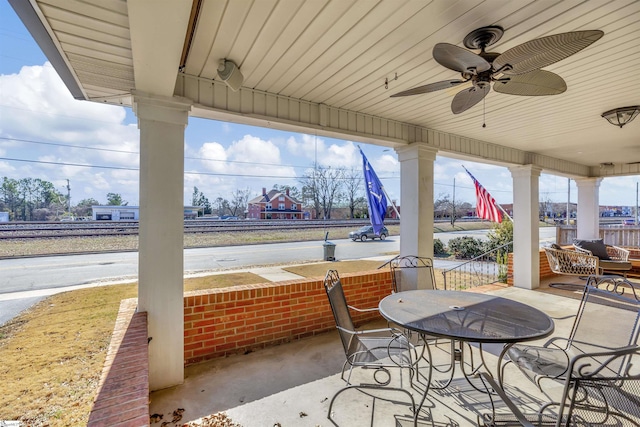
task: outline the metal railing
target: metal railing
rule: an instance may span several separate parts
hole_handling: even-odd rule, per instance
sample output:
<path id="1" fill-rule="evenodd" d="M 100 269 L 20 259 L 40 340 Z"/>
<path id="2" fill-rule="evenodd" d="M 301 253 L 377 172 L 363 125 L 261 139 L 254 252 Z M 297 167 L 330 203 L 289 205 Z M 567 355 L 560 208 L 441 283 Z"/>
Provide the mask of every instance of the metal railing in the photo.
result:
<path id="1" fill-rule="evenodd" d="M 507 283 L 507 263 L 508 247 L 512 247 L 513 242 L 509 242 L 479 256 L 464 262 L 452 268 L 441 271 L 444 277 L 444 289 L 451 290 L 462 290 L 484 285 L 498 282 Z"/>

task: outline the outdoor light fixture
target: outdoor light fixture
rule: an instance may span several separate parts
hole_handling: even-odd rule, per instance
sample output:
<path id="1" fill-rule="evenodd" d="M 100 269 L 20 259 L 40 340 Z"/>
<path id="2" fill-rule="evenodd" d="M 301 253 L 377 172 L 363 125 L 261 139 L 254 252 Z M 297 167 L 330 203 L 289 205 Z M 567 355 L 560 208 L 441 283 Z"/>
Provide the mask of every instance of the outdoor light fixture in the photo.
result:
<path id="1" fill-rule="evenodd" d="M 217 71 L 217 73 L 221 80 L 225 82 L 233 91 L 237 91 L 241 86 L 244 78 L 237 65 L 233 62 L 226 59 L 221 59 Z"/>
<path id="2" fill-rule="evenodd" d="M 640 112 L 640 106 L 632 106 L 628 107 L 617 108 L 606 112 L 605 111 L 602 115 L 608 122 L 621 128 L 625 125 L 633 120 Z"/>

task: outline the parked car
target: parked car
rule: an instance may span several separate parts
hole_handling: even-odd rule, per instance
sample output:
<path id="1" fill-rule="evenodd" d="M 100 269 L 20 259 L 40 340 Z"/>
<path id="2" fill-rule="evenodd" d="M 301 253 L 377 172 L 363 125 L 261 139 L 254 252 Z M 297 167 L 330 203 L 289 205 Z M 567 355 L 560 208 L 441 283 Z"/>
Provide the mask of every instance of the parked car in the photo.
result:
<path id="1" fill-rule="evenodd" d="M 375 234 L 372 226 L 364 226 L 359 229 L 355 231 L 350 232 L 349 236 L 353 241 L 360 240 L 364 242 L 368 239 L 372 239 L 378 238 L 384 240 L 388 235 L 388 229 L 384 226 L 378 235 Z"/>

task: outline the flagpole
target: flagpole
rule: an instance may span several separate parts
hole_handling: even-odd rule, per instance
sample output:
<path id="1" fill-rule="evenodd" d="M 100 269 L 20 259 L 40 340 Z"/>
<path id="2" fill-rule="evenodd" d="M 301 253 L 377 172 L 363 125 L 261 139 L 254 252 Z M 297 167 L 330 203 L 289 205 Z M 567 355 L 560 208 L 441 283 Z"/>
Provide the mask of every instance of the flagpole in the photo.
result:
<path id="1" fill-rule="evenodd" d="M 496 205 L 504 214 L 513 224 L 513 220 L 512 218 L 504 209 L 499 203 L 496 203 Z"/>
<path id="2" fill-rule="evenodd" d="M 513 219 L 500 204 L 494 201 L 495 205 L 500 209 L 509 220 L 513 223 Z M 468 171 L 464 165 L 461 165 L 470 176 L 473 177 L 473 175 Z"/>
<path id="3" fill-rule="evenodd" d="M 385 189 L 383 185 L 381 188 L 385 195 L 387 199 L 391 201 L 391 204 L 398 218 L 399 220 L 400 218 L 400 214 L 395 205 L 394 201 L 390 198 Z"/>

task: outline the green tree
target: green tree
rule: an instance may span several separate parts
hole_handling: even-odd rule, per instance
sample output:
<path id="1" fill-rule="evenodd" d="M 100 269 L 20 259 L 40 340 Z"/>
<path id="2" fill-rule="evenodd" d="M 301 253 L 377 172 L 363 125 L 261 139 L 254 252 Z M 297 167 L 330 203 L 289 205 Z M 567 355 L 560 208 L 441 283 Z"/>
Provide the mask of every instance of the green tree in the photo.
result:
<path id="1" fill-rule="evenodd" d="M 18 181 L 18 192 L 20 200 L 20 220 L 27 221 L 32 219 L 32 213 L 36 206 L 34 201 L 36 192 L 36 185 L 34 179 L 30 178 L 23 178 Z"/>
<path id="2" fill-rule="evenodd" d="M 8 211 L 10 214 L 10 219 L 14 220 L 18 218 L 18 211 L 20 206 L 20 202 L 18 192 L 18 181 L 11 178 L 3 177 L 2 184 L 0 188 L 0 211 Z"/>
<path id="3" fill-rule="evenodd" d="M 92 206 L 101 205 L 98 201 L 92 198 L 87 199 L 83 199 L 74 207 L 72 209 L 73 214 L 78 217 L 88 217 L 92 215 Z"/>
<path id="4" fill-rule="evenodd" d="M 500 223 L 493 224 L 491 229 L 488 234 L 487 251 L 493 250 L 501 246 L 506 245 L 502 252 L 508 253 L 513 252 L 513 223 L 509 220 L 505 220 Z"/>
<path id="5" fill-rule="evenodd" d="M 487 252 L 498 248 L 501 248 L 496 251 L 495 258 L 499 266 L 499 270 L 498 277 L 500 281 L 506 283 L 508 272 L 508 254 L 513 252 L 513 222 L 509 220 L 505 220 L 500 223 L 494 224 L 488 235 L 488 241 L 486 244 Z"/>
<path id="6" fill-rule="evenodd" d="M 108 193 L 106 197 L 108 202 L 107 205 L 110 206 L 127 206 L 128 204 L 129 203 L 123 200 L 121 195 L 117 193 Z"/>
<path id="7" fill-rule="evenodd" d="M 208 199 L 198 188 L 194 186 L 192 197 L 192 206 L 204 207 L 203 212 L 206 216 L 212 213 L 212 208 L 211 204 Z"/>

